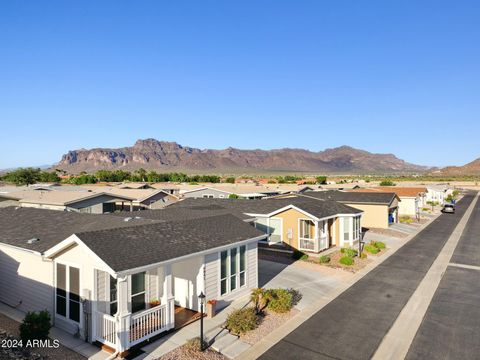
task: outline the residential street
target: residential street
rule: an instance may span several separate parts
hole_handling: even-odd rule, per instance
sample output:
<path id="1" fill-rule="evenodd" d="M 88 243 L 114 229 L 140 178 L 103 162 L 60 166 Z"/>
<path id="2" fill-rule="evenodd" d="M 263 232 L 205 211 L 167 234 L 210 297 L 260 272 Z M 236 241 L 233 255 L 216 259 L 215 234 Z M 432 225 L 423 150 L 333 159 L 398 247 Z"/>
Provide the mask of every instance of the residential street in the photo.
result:
<path id="1" fill-rule="evenodd" d="M 370 359 L 408 301 L 419 285 L 474 198 L 474 194 L 468 194 L 458 203 L 456 213 L 441 215 L 408 243 L 350 288 L 301 325 L 264 354 L 261 359 Z M 476 307 L 480 299 L 480 288 L 478 281 L 478 269 L 468 269 L 450 266 L 441 282 L 408 354 L 409 359 L 432 358 L 473 358 L 472 354 L 478 353 L 480 343 L 477 336 L 471 336 L 479 331 L 480 317 L 480 308 Z M 480 267 L 480 250 L 475 237 L 479 232 L 480 205 L 477 203 L 451 261 Z"/>

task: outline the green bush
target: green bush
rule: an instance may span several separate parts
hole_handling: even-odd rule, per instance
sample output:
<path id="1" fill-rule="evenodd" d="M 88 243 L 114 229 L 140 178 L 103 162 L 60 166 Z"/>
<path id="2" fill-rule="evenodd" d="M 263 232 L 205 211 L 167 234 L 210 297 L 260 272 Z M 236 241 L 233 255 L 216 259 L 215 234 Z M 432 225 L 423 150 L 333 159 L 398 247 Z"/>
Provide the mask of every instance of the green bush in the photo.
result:
<path id="1" fill-rule="evenodd" d="M 283 289 L 270 289 L 266 291 L 266 296 L 268 300 L 267 308 L 272 311 L 278 313 L 284 313 L 290 311 L 293 305 L 293 294 L 289 290 Z"/>
<path id="2" fill-rule="evenodd" d="M 20 336 L 23 341 L 32 340 L 36 339 L 43 340 L 48 338 L 49 331 L 51 327 L 51 317 L 48 311 L 44 310 L 39 312 L 28 312 L 25 316 L 22 323 L 19 328 Z"/>
<path id="3" fill-rule="evenodd" d="M 229 314 L 227 318 L 225 323 L 225 327 L 231 332 L 238 335 L 243 334 L 247 332 L 255 329 L 258 325 L 258 317 L 254 308 L 252 307 L 247 307 L 240 309 L 236 310 Z"/>
<path id="4" fill-rule="evenodd" d="M 365 244 L 364 250 L 369 253 L 374 254 L 376 254 L 380 251 L 379 248 L 375 247 L 374 245 L 368 244 L 366 246 Z"/>
<path id="5" fill-rule="evenodd" d="M 309 256 L 303 252 L 298 250 L 295 250 L 292 255 L 292 258 L 296 260 L 307 260 Z"/>
<path id="6" fill-rule="evenodd" d="M 384 242 L 378 241 L 372 241 L 371 244 L 372 245 L 381 250 L 386 248 L 386 246 Z"/>
<path id="7" fill-rule="evenodd" d="M 239 199 L 239 196 L 236 194 L 235 194 L 231 193 L 233 194 L 229 194 L 228 198 L 231 199 Z"/>
<path id="8" fill-rule="evenodd" d="M 403 223 L 409 224 L 413 222 L 413 220 L 410 216 L 406 215 L 404 215 L 400 217 L 400 222 Z"/>
<path id="9" fill-rule="evenodd" d="M 319 262 L 323 264 L 328 263 L 329 263 L 331 259 L 330 256 L 326 255 L 322 255 L 321 257 L 320 255 Z"/>
<path id="10" fill-rule="evenodd" d="M 357 250 L 356 250 L 349 248 L 341 248 L 341 253 L 349 257 L 353 257 L 357 255 Z"/>
<path id="11" fill-rule="evenodd" d="M 389 180 L 385 180 L 381 181 L 379 185 L 382 186 L 394 186 L 396 185 L 393 181 Z"/>
<path id="12" fill-rule="evenodd" d="M 352 257 L 348 256 L 344 256 L 339 259 L 340 264 L 342 264 L 348 266 L 350 266 L 354 264 L 354 261 Z"/>
<path id="13" fill-rule="evenodd" d="M 258 314 L 262 312 L 266 306 L 268 300 L 266 296 L 266 291 L 262 288 L 255 288 L 257 289 L 253 289 L 251 293 L 250 300 L 254 305 L 255 312 Z"/>

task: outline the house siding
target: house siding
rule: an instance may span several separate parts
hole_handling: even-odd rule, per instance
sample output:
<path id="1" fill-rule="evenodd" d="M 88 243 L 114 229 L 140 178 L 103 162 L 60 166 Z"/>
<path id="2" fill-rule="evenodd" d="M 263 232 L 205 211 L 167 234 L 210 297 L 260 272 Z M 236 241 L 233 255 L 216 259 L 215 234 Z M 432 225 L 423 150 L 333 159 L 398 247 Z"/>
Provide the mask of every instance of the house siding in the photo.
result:
<path id="1" fill-rule="evenodd" d="M 214 198 L 228 198 L 229 194 L 225 192 L 216 190 L 217 189 L 201 189 L 190 192 L 182 194 L 184 198 L 201 198 L 205 195 L 213 195 Z"/>
<path id="2" fill-rule="evenodd" d="M 389 227 L 388 217 L 389 213 L 389 207 L 386 205 L 377 204 L 379 205 L 367 204 L 345 204 L 347 205 L 363 211 L 362 220 L 362 226 L 368 228 L 381 228 L 385 229 Z"/>
<path id="3" fill-rule="evenodd" d="M 217 299 L 219 292 L 219 252 L 214 253 L 205 255 L 204 259 L 205 265 L 205 290 L 206 300 Z"/>
<path id="4" fill-rule="evenodd" d="M 0 301 L 1 301 L 24 312 L 31 311 L 48 310 L 52 315 L 54 308 L 53 273 L 53 263 L 48 261 L 43 261 L 40 255 L 27 252 L 0 245 Z"/>

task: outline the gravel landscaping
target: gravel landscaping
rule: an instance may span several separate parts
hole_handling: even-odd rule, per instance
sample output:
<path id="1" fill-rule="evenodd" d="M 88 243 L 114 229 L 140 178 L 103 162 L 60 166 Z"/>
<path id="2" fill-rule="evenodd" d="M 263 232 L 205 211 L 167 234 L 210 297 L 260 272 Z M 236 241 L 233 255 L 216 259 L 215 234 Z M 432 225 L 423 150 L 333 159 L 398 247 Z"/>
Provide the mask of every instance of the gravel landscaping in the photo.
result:
<path id="1" fill-rule="evenodd" d="M 256 329 L 249 332 L 240 336 L 240 339 L 246 343 L 252 345 L 256 343 L 262 339 L 298 313 L 299 313 L 299 310 L 293 309 L 286 313 L 276 313 L 272 311 L 265 309 L 259 325 Z"/>
<path id="2" fill-rule="evenodd" d="M 42 360 L 51 359 L 66 360 L 64 359 L 73 360 L 85 360 L 86 358 L 79 354 L 61 345 L 57 348 L 42 348 L 24 349 L 20 347 L 14 347 L 8 348 L 0 347 L 0 359 Z M 0 313 L 0 341 L 6 339 L 13 340 L 18 339 L 19 333 L 19 323 Z"/>
<path id="3" fill-rule="evenodd" d="M 203 352 L 191 350 L 186 344 L 177 348 L 158 358 L 157 360 L 193 360 L 191 359 L 200 360 L 228 360 L 225 356 L 213 350 L 208 349 Z"/>

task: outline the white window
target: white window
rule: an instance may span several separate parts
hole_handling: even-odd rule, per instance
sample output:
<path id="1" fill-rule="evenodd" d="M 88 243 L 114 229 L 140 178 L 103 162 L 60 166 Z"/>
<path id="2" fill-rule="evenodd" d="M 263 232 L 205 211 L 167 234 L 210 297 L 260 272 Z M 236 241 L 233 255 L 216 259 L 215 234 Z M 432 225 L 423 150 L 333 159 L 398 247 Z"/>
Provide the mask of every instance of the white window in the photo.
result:
<path id="1" fill-rule="evenodd" d="M 268 218 L 259 218 L 254 222 L 255 228 L 265 233 L 270 235 L 268 241 L 278 243 L 283 241 L 282 230 L 282 219 Z"/>
<path id="2" fill-rule="evenodd" d="M 352 218 L 350 217 L 344 217 L 343 220 L 343 230 L 344 240 L 346 241 L 350 241 L 351 238 L 350 233 L 351 235 L 352 223 Z"/>
<path id="3" fill-rule="evenodd" d="M 270 242 L 274 242 L 277 243 L 282 242 L 282 220 L 280 219 L 270 218 L 269 220 L 269 224 Z"/>
<path id="4" fill-rule="evenodd" d="M 314 230 L 315 226 L 313 221 L 311 220 L 300 219 L 300 238 L 311 239 L 313 239 L 314 235 Z"/>
<path id="5" fill-rule="evenodd" d="M 58 263 L 57 262 L 56 269 L 56 314 L 64 317 L 76 322 L 80 322 L 80 271 L 78 268 Z"/>
<path id="6" fill-rule="evenodd" d="M 131 312 L 133 313 L 146 309 L 146 304 L 145 299 L 146 289 L 145 285 L 146 283 L 145 279 L 146 275 L 145 271 L 140 273 L 134 274 L 131 277 Z"/>
<path id="7" fill-rule="evenodd" d="M 220 277 L 220 292 L 222 296 L 246 285 L 246 246 L 245 245 L 221 252 Z"/>
<path id="8" fill-rule="evenodd" d="M 201 197 L 206 198 L 214 198 L 214 195 L 212 194 L 205 194 Z"/>

